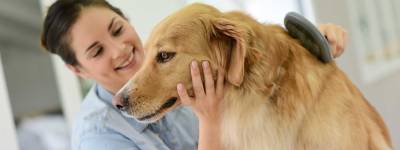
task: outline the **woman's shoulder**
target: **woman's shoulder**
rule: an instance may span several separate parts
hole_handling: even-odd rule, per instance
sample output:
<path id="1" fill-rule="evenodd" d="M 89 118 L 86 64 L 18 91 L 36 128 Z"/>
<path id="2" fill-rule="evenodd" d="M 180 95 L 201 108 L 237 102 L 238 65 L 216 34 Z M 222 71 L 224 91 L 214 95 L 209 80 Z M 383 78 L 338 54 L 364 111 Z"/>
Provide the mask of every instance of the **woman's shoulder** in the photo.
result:
<path id="1" fill-rule="evenodd" d="M 86 119 L 93 118 L 97 118 L 101 117 L 102 118 L 106 116 L 106 114 L 111 113 L 113 109 L 112 107 L 102 100 L 101 99 L 96 93 L 97 85 L 94 85 L 88 93 L 82 102 L 80 108 L 80 110 L 77 117 L 79 118 Z"/>
<path id="2" fill-rule="evenodd" d="M 74 120 L 75 121 L 74 123 L 73 132 L 79 133 L 96 132 L 107 132 L 108 128 L 106 122 L 110 122 L 109 121 L 114 119 L 114 120 L 119 118 L 112 117 L 110 116 L 120 115 L 113 107 L 102 100 L 101 99 L 96 93 L 96 85 L 94 85 L 88 93 L 81 104 L 80 109 Z"/>
<path id="3" fill-rule="evenodd" d="M 101 139 L 101 137 L 114 136 L 119 136 L 123 137 L 123 135 L 118 132 L 118 128 L 124 128 L 117 125 L 113 122 L 118 122 L 123 124 L 125 121 L 120 113 L 116 110 L 110 105 L 106 102 L 100 98 L 96 92 L 96 85 L 94 85 L 88 93 L 81 104 L 80 109 L 74 120 L 72 131 L 71 139 L 72 141 L 72 145 L 77 145 L 85 139 L 94 138 Z"/>

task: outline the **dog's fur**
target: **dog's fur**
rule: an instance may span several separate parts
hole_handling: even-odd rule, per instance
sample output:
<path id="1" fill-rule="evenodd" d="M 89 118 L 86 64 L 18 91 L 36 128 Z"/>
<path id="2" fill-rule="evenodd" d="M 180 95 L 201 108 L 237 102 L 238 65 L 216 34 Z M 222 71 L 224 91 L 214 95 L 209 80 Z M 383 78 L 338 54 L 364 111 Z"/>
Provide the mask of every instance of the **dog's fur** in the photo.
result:
<path id="1" fill-rule="evenodd" d="M 380 116 L 359 91 L 334 62 L 323 64 L 304 48 L 281 27 L 276 25 L 267 25 L 259 23 L 250 17 L 239 12 L 222 13 L 212 7 L 201 4 L 194 4 L 184 8 L 163 20 L 153 31 L 145 47 L 146 51 L 146 57 L 142 67 L 132 79 L 129 106 L 129 113 L 135 117 L 140 118 L 149 114 L 157 113 L 146 119 L 151 122 L 162 117 L 169 110 L 179 105 L 179 101 L 172 107 L 159 110 L 168 99 L 178 97 L 175 86 L 179 83 L 184 83 L 186 87 L 191 88 L 191 82 L 189 65 L 192 60 L 206 60 L 210 62 L 215 76 L 217 68 L 224 68 L 226 72 L 227 89 L 225 94 L 222 130 L 222 139 L 225 149 L 234 150 L 329 150 L 381 150 L 392 149 L 391 142 L 386 128 Z M 169 58 L 166 62 L 159 61 L 163 51 L 168 53 Z"/>

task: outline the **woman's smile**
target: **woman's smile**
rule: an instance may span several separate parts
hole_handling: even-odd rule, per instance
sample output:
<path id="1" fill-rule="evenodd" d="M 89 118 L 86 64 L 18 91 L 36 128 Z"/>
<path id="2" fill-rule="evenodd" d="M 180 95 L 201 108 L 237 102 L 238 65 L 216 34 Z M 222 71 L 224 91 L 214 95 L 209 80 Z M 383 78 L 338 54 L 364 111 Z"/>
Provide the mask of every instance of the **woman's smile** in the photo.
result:
<path id="1" fill-rule="evenodd" d="M 123 62 L 114 69 L 116 71 L 124 71 L 132 69 L 135 65 L 136 64 L 135 55 L 135 50 L 134 47 L 131 51 L 131 52 L 128 58 Z"/>

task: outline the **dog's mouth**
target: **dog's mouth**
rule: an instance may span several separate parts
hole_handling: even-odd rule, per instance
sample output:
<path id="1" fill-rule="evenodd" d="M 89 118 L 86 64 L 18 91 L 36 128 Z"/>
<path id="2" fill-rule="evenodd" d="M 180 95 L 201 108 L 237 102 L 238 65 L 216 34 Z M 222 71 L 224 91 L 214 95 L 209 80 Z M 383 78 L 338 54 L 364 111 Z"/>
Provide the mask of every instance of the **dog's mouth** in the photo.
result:
<path id="1" fill-rule="evenodd" d="M 158 110 L 153 113 L 137 119 L 140 121 L 144 121 L 151 120 L 151 119 L 157 117 L 155 116 L 159 116 L 159 114 L 161 114 L 165 112 L 167 112 L 167 110 L 171 108 L 175 105 L 177 101 L 177 97 L 173 97 L 169 99 L 158 109 Z"/>

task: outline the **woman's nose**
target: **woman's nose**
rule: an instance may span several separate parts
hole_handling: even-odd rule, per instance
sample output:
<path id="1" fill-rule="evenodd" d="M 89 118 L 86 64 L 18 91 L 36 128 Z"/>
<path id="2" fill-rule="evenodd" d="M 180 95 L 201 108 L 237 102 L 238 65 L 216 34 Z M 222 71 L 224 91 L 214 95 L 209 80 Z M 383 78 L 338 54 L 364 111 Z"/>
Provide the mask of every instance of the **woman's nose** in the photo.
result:
<path id="1" fill-rule="evenodd" d="M 113 49 L 113 57 L 116 58 L 120 57 L 121 56 L 126 55 L 126 53 L 132 49 L 133 49 L 131 45 L 129 44 L 124 43 L 120 41 L 115 40 L 111 40 L 110 45 L 111 49 Z"/>

